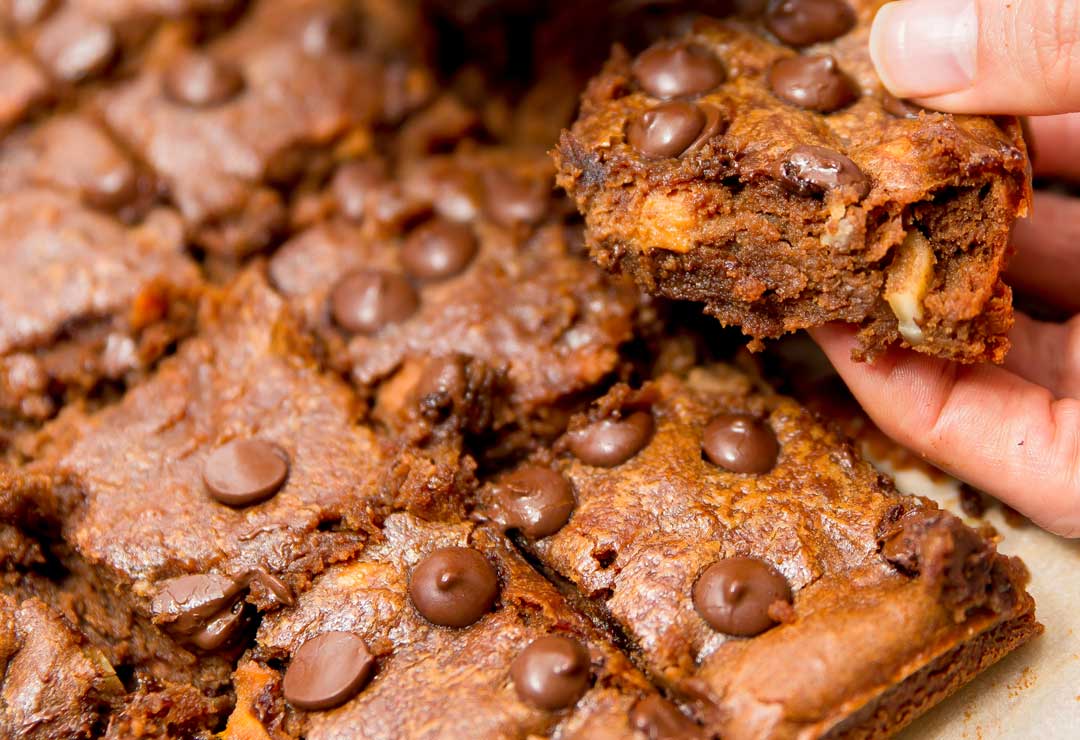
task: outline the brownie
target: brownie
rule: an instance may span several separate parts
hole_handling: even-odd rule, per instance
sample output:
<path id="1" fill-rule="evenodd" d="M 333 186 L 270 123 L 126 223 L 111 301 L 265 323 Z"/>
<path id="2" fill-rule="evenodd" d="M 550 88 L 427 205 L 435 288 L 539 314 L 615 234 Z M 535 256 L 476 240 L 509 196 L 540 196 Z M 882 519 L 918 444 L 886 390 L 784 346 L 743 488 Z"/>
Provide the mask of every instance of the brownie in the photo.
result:
<path id="1" fill-rule="evenodd" d="M 196 267 L 184 254 L 179 221 L 170 212 L 156 211 L 131 228 L 103 213 L 85 207 L 69 194 L 29 186 L 0 195 L 0 263 L 4 264 L 5 285 L 0 300 L 0 433 L 50 418 L 64 401 L 85 397 L 105 383 L 126 381 L 143 374 L 174 342 L 192 329 L 195 303 L 203 283 Z M 73 166 L 66 176 L 79 177 Z"/>
<path id="2" fill-rule="evenodd" d="M 4 85 L 0 87 L 0 133 L 2 133 L 51 99 L 54 89 L 44 71 L 8 37 L 0 31 L 0 76 L 4 81 Z"/>
<path id="3" fill-rule="evenodd" d="M 150 166 L 185 219 L 192 239 L 212 255 L 238 259 L 268 245 L 285 228 L 286 214 L 280 190 L 327 169 L 336 157 L 367 152 L 373 144 L 373 128 L 394 121 L 426 98 L 430 84 L 426 68 L 407 59 L 389 60 L 360 44 L 367 19 L 345 0 L 264 0 L 255 4 L 236 26 L 204 45 L 191 45 L 184 38 L 162 45 L 134 79 L 103 91 L 98 102 L 104 118 L 121 140 Z"/>
<path id="4" fill-rule="evenodd" d="M 884 737 L 896 731 L 985 667 L 1041 631 L 1025 588 L 1028 574 L 1020 561 L 997 554 L 992 544 L 926 499 L 903 496 L 854 453 L 849 443 L 791 400 L 760 389 L 746 376 L 726 366 L 694 370 L 685 381 L 668 375 L 636 391 L 620 385 L 573 424 L 558 446 L 485 488 L 486 512 L 513 532 L 548 573 L 574 587 L 596 619 L 613 626 L 654 681 L 689 703 L 709 731 L 725 738 Z"/>
<path id="5" fill-rule="evenodd" d="M 396 181 L 375 162 L 357 162 L 337 173 L 330 188 L 338 213 L 324 218 L 288 241 L 270 260 L 270 277 L 317 336 L 331 366 L 349 375 L 360 392 L 375 397 L 377 417 L 392 419 L 416 386 L 429 404 L 454 406 L 452 386 L 476 377 L 492 407 L 489 420 L 473 430 L 499 432 L 491 446 L 513 447 L 521 436 L 550 436 L 561 432 L 574 399 L 613 375 L 622 363 L 619 352 L 649 315 L 632 284 L 610 278 L 575 253 L 578 229 L 558 214 L 563 204 L 549 196 L 552 168 L 541 150 L 463 149 L 457 153 L 411 161 Z M 442 361 L 441 368 L 431 368 L 431 359 Z"/>
<path id="6" fill-rule="evenodd" d="M 725 325 L 739 325 L 755 347 L 765 338 L 836 320 L 860 325 L 857 358 L 869 358 L 896 344 L 961 362 L 1003 361 L 1012 319 L 1011 294 L 1002 279 L 1013 221 L 1027 212 L 1030 196 L 1030 165 L 1017 119 L 962 116 L 926 111 L 888 95 L 874 73 L 867 48 L 870 23 L 882 0 L 771 2 L 752 20 L 699 20 L 687 34 L 658 43 L 635 58 L 618 49 L 584 94 L 581 115 L 558 145 L 559 181 L 574 197 L 587 219 L 589 247 L 600 265 L 630 274 L 651 293 L 700 302 Z"/>
<path id="7" fill-rule="evenodd" d="M 0 732 L 4 737 L 34 740 L 70 739 L 99 737 L 111 705 L 120 701 L 124 688 L 108 660 L 60 615 L 39 599 L 34 598 L 18 601 L 5 593 L 0 593 Z"/>
<path id="8" fill-rule="evenodd" d="M 224 740 L 258 737 L 319 739 L 335 737 L 366 738 L 651 738 L 652 714 L 680 724 L 678 737 L 697 737 L 696 726 L 656 692 L 622 653 L 525 562 L 497 530 L 476 524 L 434 525 L 397 513 L 387 519 L 380 541 L 351 562 L 332 566 L 294 606 L 266 618 L 260 627 L 257 644 L 237 671 L 238 706 L 222 736 Z"/>

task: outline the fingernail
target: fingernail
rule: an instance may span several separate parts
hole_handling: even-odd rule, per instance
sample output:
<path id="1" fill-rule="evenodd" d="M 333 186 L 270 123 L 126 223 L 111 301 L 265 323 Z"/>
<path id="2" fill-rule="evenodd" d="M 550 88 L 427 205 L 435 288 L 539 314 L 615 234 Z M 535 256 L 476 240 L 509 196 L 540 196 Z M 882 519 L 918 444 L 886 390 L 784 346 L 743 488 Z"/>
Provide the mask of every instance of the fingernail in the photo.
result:
<path id="1" fill-rule="evenodd" d="M 971 86 L 975 80 L 978 46 L 978 16 L 975 0 L 901 0 L 886 5 L 880 9 L 873 24 L 870 45 L 872 59 L 885 86 L 895 95 L 906 98 L 923 98 L 958 92 Z"/>

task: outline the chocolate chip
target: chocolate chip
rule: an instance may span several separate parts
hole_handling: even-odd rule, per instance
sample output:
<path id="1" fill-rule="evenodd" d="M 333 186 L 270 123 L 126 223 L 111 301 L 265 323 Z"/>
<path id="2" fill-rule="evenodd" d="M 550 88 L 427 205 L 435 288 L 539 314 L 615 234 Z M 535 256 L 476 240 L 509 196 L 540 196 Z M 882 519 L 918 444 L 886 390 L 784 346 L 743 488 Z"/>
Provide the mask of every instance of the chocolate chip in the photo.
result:
<path id="1" fill-rule="evenodd" d="M 637 702 L 630 713 L 630 723 L 632 728 L 651 740 L 683 740 L 701 736 L 701 728 L 693 721 L 685 715 L 671 702 L 657 695 L 651 695 Z"/>
<path id="2" fill-rule="evenodd" d="M 489 216 L 499 224 L 506 226 L 522 223 L 527 224 L 536 224 L 547 214 L 551 197 L 550 185 L 541 178 L 523 178 L 496 169 L 485 174 L 486 210 Z"/>
<path id="3" fill-rule="evenodd" d="M 419 306 L 419 297 L 407 279 L 398 274 L 380 270 L 360 270 L 345 276 L 335 287 L 331 295 L 331 309 L 334 319 L 340 327 L 351 333 L 362 334 L 375 334 L 385 326 L 404 321 L 414 314 Z"/>
<path id="4" fill-rule="evenodd" d="M 713 419 L 705 429 L 702 438 L 702 449 L 708 459 L 714 464 L 733 472 L 748 474 L 761 474 L 772 470 L 776 463 L 780 447 L 772 429 L 764 422 L 748 415 L 726 414 Z"/>
<path id="5" fill-rule="evenodd" d="M 286 606 L 291 606 L 295 603 L 295 599 L 288 585 L 276 576 L 263 570 L 258 570 L 250 575 L 250 580 L 256 582 L 271 595 L 280 604 Z"/>
<path id="6" fill-rule="evenodd" d="M 681 101 L 670 101 L 644 112 L 631 120 L 627 128 L 627 139 L 631 146 L 644 156 L 652 158 L 667 158 L 678 157 L 690 147 L 705 128 L 707 121 L 705 113 L 695 104 Z"/>
<path id="7" fill-rule="evenodd" d="M 218 106 L 236 97 L 244 89 L 244 79 L 240 68 L 233 63 L 200 53 L 190 53 L 181 57 L 171 64 L 164 74 L 163 81 L 164 92 L 169 99 L 182 105 L 198 108 Z"/>
<path id="8" fill-rule="evenodd" d="M 917 119 L 920 113 L 923 109 L 907 100 L 898 98 L 887 92 L 883 94 L 882 105 L 885 111 L 898 118 L 911 119 Z"/>
<path id="9" fill-rule="evenodd" d="M 851 103 L 857 95 L 852 83 L 840 69 L 834 58 L 828 55 L 814 56 L 797 56 L 777 60 L 769 71 L 768 80 L 773 92 L 784 101 L 799 107 L 824 113 L 833 112 Z"/>
<path id="10" fill-rule="evenodd" d="M 339 210 L 348 218 L 355 221 L 363 221 L 368 212 L 369 204 L 375 196 L 378 188 L 385 180 L 385 166 L 377 160 L 351 162 L 340 167 L 334 175 L 331 182 L 331 190 L 336 200 Z"/>
<path id="11" fill-rule="evenodd" d="M 215 574 L 194 574 L 168 580 L 152 601 L 151 609 L 156 621 L 164 622 L 177 632 L 189 634 L 203 628 L 207 621 L 215 615 L 229 609 L 243 589 L 245 584 L 223 575 Z"/>
<path id="12" fill-rule="evenodd" d="M 792 599 L 791 591 L 786 579 L 767 563 L 757 558 L 727 558 L 719 561 L 710 566 L 700 575 L 693 588 L 693 603 L 700 616 L 715 630 L 735 636 L 754 636 L 770 628 L 776 623 L 769 613 L 771 605 L 778 602 L 790 603 Z"/>
<path id="13" fill-rule="evenodd" d="M 233 641 L 238 635 L 242 633 L 250 622 L 245 605 L 242 601 L 238 600 L 228 608 L 216 614 L 200 628 L 185 637 L 187 642 L 205 651 L 212 651 L 220 649 Z"/>
<path id="14" fill-rule="evenodd" d="M 342 8 L 337 10 L 329 9 L 315 13 L 305 24 L 301 32 L 301 45 L 307 53 L 314 56 L 337 52 L 347 52 L 359 42 L 359 22 L 354 12 Z"/>
<path id="15" fill-rule="evenodd" d="M 292 706 L 305 710 L 323 710 L 338 706 L 349 700 L 368 684 L 375 669 L 375 660 L 361 637 L 351 632 L 334 631 L 323 633 L 304 642 L 292 657 L 283 679 L 282 686 L 285 698 Z"/>
<path id="16" fill-rule="evenodd" d="M 573 431 L 568 434 L 568 443 L 570 451 L 585 464 L 601 467 L 614 467 L 630 459 L 646 446 L 653 433 L 654 421 L 651 413 L 639 411 L 620 419 L 605 419 L 595 422 L 584 428 Z"/>
<path id="17" fill-rule="evenodd" d="M 238 438 L 220 446 L 206 459 L 203 469 L 204 484 L 211 495 L 218 502 L 232 506 L 248 506 L 264 501 L 275 494 L 284 483 L 289 471 L 288 455 L 278 446 L 260 439 Z"/>
<path id="18" fill-rule="evenodd" d="M 569 519 L 575 507 L 575 500 L 570 483 L 561 473 L 546 467 L 529 465 L 519 469 L 501 481 L 496 492 L 499 509 L 505 519 L 504 523 L 507 528 L 515 529 L 531 538 L 541 538 L 553 534 L 563 527 Z"/>
<path id="19" fill-rule="evenodd" d="M 467 627 L 478 620 L 492 608 L 498 592 L 498 582 L 495 570 L 481 552 L 467 547 L 446 547 L 434 551 L 421 561 L 412 572 L 409 584 L 409 594 L 414 605 L 423 617 L 434 624 L 450 627 Z"/>
<path id="20" fill-rule="evenodd" d="M 715 55 L 699 46 L 674 41 L 659 43 L 642 53 L 633 63 L 633 73 L 639 85 L 652 96 L 664 99 L 699 95 L 717 87 L 725 81 L 725 70 Z"/>
<path id="21" fill-rule="evenodd" d="M 455 354 L 433 359 L 426 364 L 413 390 L 415 396 L 424 407 L 446 411 L 463 402 L 468 389 L 467 367 L 468 357 L 461 354 Z"/>
<path id="22" fill-rule="evenodd" d="M 779 165 L 779 178 L 786 189 L 800 196 L 820 196 L 829 191 L 836 190 L 849 191 L 861 200 L 870 192 L 870 183 L 867 177 L 851 159 L 835 151 L 819 146 L 803 145 L 789 151 Z"/>
<path id="23" fill-rule="evenodd" d="M 558 710 L 574 705 L 584 694 L 588 687 L 590 678 L 590 659 L 587 650 L 576 640 L 561 636 L 545 636 L 535 640 L 518 655 L 511 664 L 510 671 L 517 695 L 523 701 L 545 710 Z"/>
<path id="24" fill-rule="evenodd" d="M 469 265 L 477 251 L 477 242 L 470 226 L 440 218 L 436 218 L 421 225 L 412 231 L 403 244 L 400 257 L 405 271 L 415 278 L 423 280 L 440 280 L 459 274 Z"/>
<path id="25" fill-rule="evenodd" d="M 116 210 L 129 203 L 139 194 L 139 178 L 133 165 L 125 159 L 112 162 L 110 166 L 93 173 L 82 182 L 83 196 L 87 203 L 93 207 L 105 210 Z"/>
<path id="26" fill-rule="evenodd" d="M 768 29 L 782 41 L 790 45 L 800 47 L 834 39 L 848 32 L 854 27 L 856 20 L 854 11 L 845 0 L 770 0 L 766 11 L 765 22 Z"/>

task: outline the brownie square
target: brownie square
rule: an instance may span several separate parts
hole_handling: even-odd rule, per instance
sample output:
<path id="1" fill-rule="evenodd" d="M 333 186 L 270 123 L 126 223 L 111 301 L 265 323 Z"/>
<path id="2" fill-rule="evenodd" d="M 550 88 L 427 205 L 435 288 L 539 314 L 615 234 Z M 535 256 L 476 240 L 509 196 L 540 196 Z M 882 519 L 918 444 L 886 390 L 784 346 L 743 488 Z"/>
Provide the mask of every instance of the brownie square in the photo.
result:
<path id="1" fill-rule="evenodd" d="M 961 362 L 1002 361 L 1009 346 L 1006 334 L 1012 323 L 1011 293 L 1000 277 L 1007 261 L 1011 226 L 1029 208 L 1031 169 L 1018 120 L 933 113 L 890 97 L 876 77 L 867 51 L 870 23 L 882 0 L 831 0 L 822 4 L 818 26 L 781 3 L 770 3 L 764 13 L 748 20 L 700 20 L 687 35 L 662 41 L 633 59 L 620 48 L 584 93 L 581 116 L 557 147 L 560 179 L 587 218 L 589 247 L 602 266 L 631 274 L 649 292 L 700 302 L 725 325 L 740 326 L 756 348 L 762 339 L 838 320 L 861 327 L 857 358 L 869 358 L 896 344 Z"/>

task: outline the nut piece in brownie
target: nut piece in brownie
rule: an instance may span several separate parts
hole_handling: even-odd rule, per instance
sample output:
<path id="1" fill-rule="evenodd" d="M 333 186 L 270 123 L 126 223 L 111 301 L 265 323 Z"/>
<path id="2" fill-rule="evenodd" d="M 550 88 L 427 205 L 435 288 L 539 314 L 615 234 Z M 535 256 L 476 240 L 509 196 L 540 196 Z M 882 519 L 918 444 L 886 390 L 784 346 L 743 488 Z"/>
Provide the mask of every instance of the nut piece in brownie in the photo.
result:
<path id="1" fill-rule="evenodd" d="M 685 381 L 668 375 L 636 392 L 619 385 L 587 414 L 577 418 L 551 455 L 541 456 L 483 489 L 484 509 L 519 538 L 546 570 L 576 587 L 595 616 L 618 627 L 653 679 L 690 703 L 709 731 L 728 739 L 840 736 L 881 737 L 891 734 L 994 661 L 1039 632 L 1022 562 L 999 555 L 973 530 L 925 500 L 901 496 L 840 438 L 792 400 L 756 388 L 745 375 L 721 366 L 693 371 Z"/>
<path id="2" fill-rule="evenodd" d="M 180 222 L 170 212 L 152 212 L 140 225 L 130 228 L 102 213 L 89 210 L 67 194 L 29 187 L 0 195 L 0 262 L 4 270 L 4 289 L 0 293 L 0 430 L 49 419 L 64 400 L 85 396 L 107 381 L 124 381 L 147 370 L 171 344 L 191 330 L 201 282 L 197 266 L 184 255 Z"/>
<path id="3" fill-rule="evenodd" d="M 366 19 L 346 0 L 260 0 L 236 26 L 202 47 L 179 42 L 153 56 L 134 79 L 105 91 L 98 101 L 105 119 L 119 137 L 151 167 L 185 219 L 194 240 L 213 255 L 237 259 L 265 246 L 285 226 L 285 209 L 279 189 L 326 169 L 335 157 L 369 151 L 374 127 L 397 118 L 427 97 L 429 82 L 427 70 L 406 60 L 387 60 L 359 44 Z"/>
<path id="4" fill-rule="evenodd" d="M 90 415 L 71 408 L 23 447 L 33 460 L 0 497 L 21 502 L 62 539 L 62 564 L 117 596 L 141 628 L 152 623 L 176 640 L 180 661 L 196 667 L 237 654 L 256 611 L 291 603 L 314 573 L 361 550 L 380 512 L 401 507 L 432 517 L 461 514 L 460 497 L 471 482 L 471 471 L 453 438 L 435 439 L 423 450 L 381 438 L 360 422 L 358 401 L 345 382 L 320 372 L 286 306 L 256 271 L 248 271 L 230 288 L 208 295 L 200 317 L 200 331 L 146 381 L 127 392 L 120 401 Z M 214 681 L 205 679 L 207 691 L 219 689 Z M 160 667 L 152 664 L 138 667 L 152 673 Z"/>
<path id="5" fill-rule="evenodd" d="M 224 740 L 259 738 L 477 738 L 615 738 L 698 737 L 700 729 L 673 705 L 662 699 L 630 662 L 548 582 L 535 572 L 496 529 L 471 523 L 435 525 L 402 513 L 387 518 L 381 540 L 350 562 L 332 566 L 294 606 L 267 616 L 259 630 L 257 643 L 236 674 L 238 705 L 223 735 Z"/>
<path id="6" fill-rule="evenodd" d="M 586 216 L 590 249 L 602 266 L 629 273 L 650 292 L 700 302 L 725 325 L 737 325 L 759 345 L 761 339 L 837 320 L 861 325 L 858 358 L 871 357 L 896 344 L 963 362 L 1003 361 L 1012 320 L 1011 291 L 1002 281 L 1013 220 L 1027 212 L 1030 195 L 1030 166 L 1018 120 L 931 113 L 888 95 L 875 75 L 867 50 L 870 21 L 883 0 L 793 0 L 771 2 L 757 22 L 700 20 L 687 35 L 658 43 L 633 59 L 620 49 L 588 87 L 578 122 L 562 136 L 557 152 L 561 185 L 571 193 Z"/>
<path id="7" fill-rule="evenodd" d="M 125 689 L 108 660 L 60 615 L 41 600 L 33 597 L 20 601 L 5 593 L 0 593 L 0 736 L 25 740 L 88 739 L 101 736 L 111 706 L 120 702 Z"/>
<path id="8" fill-rule="evenodd" d="M 351 163 L 336 175 L 330 189 L 341 214 L 318 222 L 286 243 L 270 260 L 270 277 L 318 337 L 332 367 L 350 374 L 359 390 L 376 396 L 376 415 L 388 419 L 414 392 L 432 412 L 460 410 L 461 397 L 474 392 L 493 401 L 492 417 L 470 431 L 501 431 L 496 446 L 514 447 L 515 432 L 550 437 L 562 432 L 571 402 L 620 368 L 619 347 L 633 338 L 636 323 L 644 320 L 640 296 L 630 282 L 613 279 L 575 253 L 575 228 L 557 216 L 561 204 L 550 195 L 552 168 L 541 150 L 490 149 L 433 157 L 410 163 L 399 180 L 391 180 L 377 164 Z"/>

